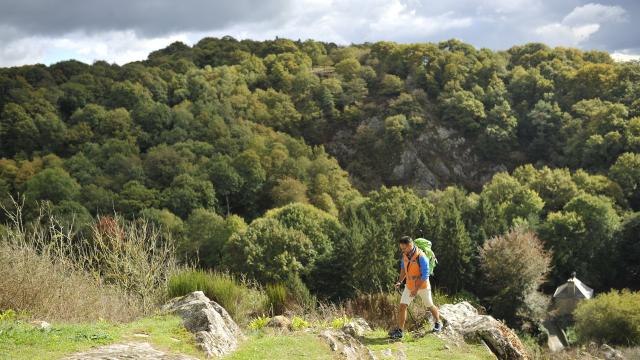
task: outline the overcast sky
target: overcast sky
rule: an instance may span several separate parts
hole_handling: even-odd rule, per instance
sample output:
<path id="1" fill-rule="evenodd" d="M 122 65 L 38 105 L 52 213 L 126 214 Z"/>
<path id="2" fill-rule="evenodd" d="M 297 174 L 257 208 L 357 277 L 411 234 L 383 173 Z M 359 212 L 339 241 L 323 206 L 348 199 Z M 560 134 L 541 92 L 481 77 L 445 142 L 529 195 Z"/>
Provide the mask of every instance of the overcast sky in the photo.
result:
<path id="1" fill-rule="evenodd" d="M 405 43 L 436 41 L 456 38 L 479 47 L 502 49 L 528 42 L 544 42 L 554 46 L 572 46 L 610 51 L 618 59 L 640 58 L 640 0 L 597 0 L 593 2 L 572 0 L 274 0 L 0 0 L 0 66 L 42 63 L 49 64 L 73 58 L 89 63 L 95 60 L 105 60 L 122 64 L 132 61 L 145 59 L 148 53 L 178 40 L 191 45 L 203 37 L 230 35 L 237 38 L 271 39 L 277 36 L 303 40 L 309 38 L 343 44 L 391 40 Z"/>

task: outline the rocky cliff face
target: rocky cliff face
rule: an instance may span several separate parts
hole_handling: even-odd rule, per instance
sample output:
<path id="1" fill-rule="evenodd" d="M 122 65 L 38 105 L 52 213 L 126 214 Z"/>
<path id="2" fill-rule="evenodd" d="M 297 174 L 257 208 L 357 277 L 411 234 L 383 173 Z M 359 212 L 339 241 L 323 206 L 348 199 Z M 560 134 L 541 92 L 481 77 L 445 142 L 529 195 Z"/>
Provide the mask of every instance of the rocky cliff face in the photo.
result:
<path id="1" fill-rule="evenodd" d="M 327 151 L 338 159 L 343 167 L 356 179 L 355 183 L 361 188 L 375 188 L 381 185 L 403 185 L 411 187 L 420 193 L 454 184 L 462 185 L 470 189 L 478 189 L 496 173 L 508 170 L 505 165 L 483 161 L 476 153 L 472 144 L 461 134 L 436 122 L 429 122 L 415 137 L 404 137 L 404 140 L 393 145 L 393 150 L 384 155 L 386 161 L 362 161 L 363 158 L 373 158 L 375 145 L 367 146 L 360 149 L 355 145 L 356 131 L 341 130 L 336 132 L 331 141 L 325 144 Z M 384 134 L 382 121 L 374 116 L 361 124 L 381 138 Z"/>
<path id="2" fill-rule="evenodd" d="M 444 187 L 451 184 L 461 184 L 471 188 L 477 188 L 486 182 L 497 172 L 507 170 L 504 165 L 486 164 L 472 151 L 472 147 L 461 135 L 450 129 L 435 124 L 426 129 L 414 141 L 403 144 L 403 151 L 393 168 L 391 181 L 410 186 L 419 192 Z"/>

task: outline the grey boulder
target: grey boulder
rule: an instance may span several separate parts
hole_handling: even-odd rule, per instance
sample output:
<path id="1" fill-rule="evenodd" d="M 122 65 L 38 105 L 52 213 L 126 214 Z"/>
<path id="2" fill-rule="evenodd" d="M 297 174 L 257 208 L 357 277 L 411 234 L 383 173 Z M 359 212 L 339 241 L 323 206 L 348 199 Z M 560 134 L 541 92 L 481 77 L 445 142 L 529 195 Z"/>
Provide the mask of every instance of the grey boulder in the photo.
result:
<path id="1" fill-rule="evenodd" d="M 515 333 L 503 323 L 488 315 L 480 315 L 472 305 L 467 302 L 463 302 L 455 304 L 446 304 L 440 307 L 440 314 L 445 324 L 445 335 L 461 335 L 465 341 L 486 344 L 498 359 L 503 360 L 526 360 L 530 359 L 525 347 Z"/>
<path id="2" fill-rule="evenodd" d="M 174 298 L 162 307 L 163 311 L 176 314 L 183 319 L 183 323 L 186 329 L 195 334 L 196 340 L 198 344 L 207 355 L 211 357 L 219 357 L 233 352 L 244 337 L 239 327 L 224 308 L 215 302 L 206 297 L 202 291 L 196 291 L 182 297 Z"/>
<path id="3" fill-rule="evenodd" d="M 365 319 L 361 318 L 354 318 L 344 325 L 342 329 L 345 333 L 355 337 L 362 337 L 367 332 L 372 330 L 370 326 Z"/>
<path id="4" fill-rule="evenodd" d="M 617 350 L 606 344 L 602 344 L 600 348 L 600 351 L 606 360 L 624 360 L 625 358 L 620 351 Z"/>

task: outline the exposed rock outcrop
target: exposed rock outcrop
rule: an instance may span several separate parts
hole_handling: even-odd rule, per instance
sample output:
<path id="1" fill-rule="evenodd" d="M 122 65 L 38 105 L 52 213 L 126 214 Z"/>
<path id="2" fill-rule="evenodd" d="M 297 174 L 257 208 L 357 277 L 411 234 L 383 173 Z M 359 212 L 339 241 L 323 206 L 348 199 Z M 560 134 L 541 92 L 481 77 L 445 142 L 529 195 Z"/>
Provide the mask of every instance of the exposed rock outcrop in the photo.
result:
<path id="1" fill-rule="evenodd" d="M 471 189 L 478 189 L 496 173 L 508 169 L 502 164 L 495 164 L 495 161 L 486 161 L 479 157 L 473 143 L 467 140 L 463 134 L 439 123 L 434 119 L 427 121 L 417 137 L 405 137 L 402 142 L 396 144 L 397 155 L 384 164 L 376 163 L 373 168 L 367 169 L 365 164 L 362 168 L 349 168 L 349 164 L 366 154 L 353 145 L 354 139 L 358 137 L 358 130 L 347 131 L 343 130 L 337 131 L 329 142 L 324 144 L 328 152 L 339 160 L 349 171 L 351 175 L 358 179 L 364 174 L 373 173 L 381 177 L 374 180 L 367 178 L 362 180 L 369 186 L 385 184 L 410 186 L 419 193 L 453 184 L 459 184 Z M 381 117 L 373 116 L 362 121 L 359 128 L 364 128 L 374 133 L 380 134 L 384 132 L 384 121 Z"/>
<path id="2" fill-rule="evenodd" d="M 506 170 L 505 166 L 486 163 L 477 157 L 472 147 L 463 136 L 452 129 L 435 124 L 430 124 L 418 138 L 403 144 L 404 150 L 393 170 L 392 180 L 412 187 L 419 192 L 442 187 L 447 184 L 458 183 L 473 188 L 481 186 L 497 172 Z"/>
<path id="3" fill-rule="evenodd" d="M 357 337 L 362 337 L 367 332 L 372 330 L 370 326 L 365 319 L 361 318 L 354 318 L 343 326 L 342 330 L 346 333 L 352 336 Z"/>
<path id="4" fill-rule="evenodd" d="M 370 350 L 355 338 L 341 330 L 329 329 L 321 332 L 319 336 L 328 343 L 331 349 L 342 357 L 347 360 L 375 360 L 376 358 Z"/>
<path id="5" fill-rule="evenodd" d="M 207 298 L 202 291 L 197 291 L 184 296 L 173 299 L 163 306 L 163 311 L 174 313 L 182 318 L 184 326 L 191 332 L 195 334 L 196 340 L 200 347 L 206 352 L 208 356 L 214 356 L 219 357 L 228 354 L 236 349 L 240 340 L 244 338 L 243 334 L 238 326 L 223 307 Z"/>
<path id="6" fill-rule="evenodd" d="M 125 344 L 115 344 L 103 346 L 84 352 L 73 354 L 63 359 L 66 360 L 102 360 L 125 359 L 148 360 L 197 360 L 197 358 L 185 355 L 171 354 L 166 353 L 153 348 L 149 343 L 127 343 Z"/>
<path id="7" fill-rule="evenodd" d="M 600 348 L 600 352 L 604 357 L 607 360 L 624 360 L 625 358 L 620 351 L 617 350 L 606 344 L 602 344 Z"/>
<path id="8" fill-rule="evenodd" d="M 474 307 L 467 302 L 462 302 L 457 304 L 447 304 L 440 307 L 440 314 L 444 321 L 445 325 L 445 335 L 456 336 L 461 336 L 465 341 L 472 342 L 484 342 L 499 360 L 528 360 L 529 357 L 524 346 L 516 334 L 503 323 L 488 315 L 480 315 Z"/>

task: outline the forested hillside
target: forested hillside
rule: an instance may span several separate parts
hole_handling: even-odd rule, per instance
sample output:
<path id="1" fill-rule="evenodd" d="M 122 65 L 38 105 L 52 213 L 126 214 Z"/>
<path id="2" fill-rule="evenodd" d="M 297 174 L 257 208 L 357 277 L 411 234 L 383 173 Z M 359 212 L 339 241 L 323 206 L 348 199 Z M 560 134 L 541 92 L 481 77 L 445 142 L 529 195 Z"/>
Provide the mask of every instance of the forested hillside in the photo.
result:
<path id="1" fill-rule="evenodd" d="M 390 289 L 397 272 L 397 237 L 422 234 L 432 240 L 440 261 L 433 284 L 449 293 L 472 292 L 504 319 L 533 317 L 538 280 L 547 272 L 546 266 L 520 285 L 518 274 L 504 275 L 505 284 L 496 284 L 482 247 L 487 240 L 516 228 L 534 232 L 551 256 L 551 274 L 545 283 L 548 290 L 577 270 L 581 279 L 598 290 L 640 287 L 640 63 L 615 63 L 607 53 L 529 44 L 502 51 L 481 50 L 457 41 L 405 45 L 387 42 L 346 46 L 311 41 L 299 42 L 282 39 L 263 41 L 205 38 L 192 47 L 178 43 L 150 54 L 148 60 L 120 66 L 98 61 L 93 66 L 74 61 L 0 69 L 0 197 L 5 206 L 24 195 L 27 219 L 36 219 L 42 201 L 81 237 L 94 216 L 117 214 L 125 219 L 146 218 L 176 241 L 181 257 L 204 268 L 226 269 L 266 284 L 287 282 L 299 294 L 312 294 L 324 299 L 346 299 L 359 293 Z M 529 260 L 514 249 L 507 260 L 516 269 Z"/>

